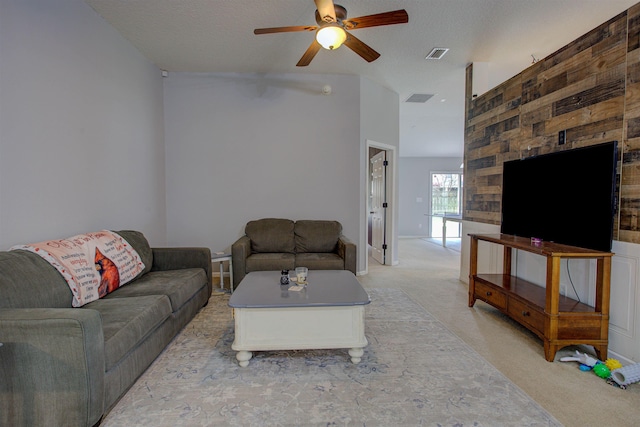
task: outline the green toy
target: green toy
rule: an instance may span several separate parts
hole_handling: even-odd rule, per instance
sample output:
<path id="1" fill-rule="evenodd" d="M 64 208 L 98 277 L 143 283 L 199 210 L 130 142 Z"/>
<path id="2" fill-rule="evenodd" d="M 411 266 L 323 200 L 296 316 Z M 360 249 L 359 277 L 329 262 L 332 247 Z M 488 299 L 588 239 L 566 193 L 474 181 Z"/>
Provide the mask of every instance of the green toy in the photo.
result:
<path id="1" fill-rule="evenodd" d="M 593 372 L 598 376 L 601 378 L 606 379 L 610 377 L 611 373 L 610 369 L 608 368 L 606 364 L 602 363 L 597 363 L 593 368 Z"/>

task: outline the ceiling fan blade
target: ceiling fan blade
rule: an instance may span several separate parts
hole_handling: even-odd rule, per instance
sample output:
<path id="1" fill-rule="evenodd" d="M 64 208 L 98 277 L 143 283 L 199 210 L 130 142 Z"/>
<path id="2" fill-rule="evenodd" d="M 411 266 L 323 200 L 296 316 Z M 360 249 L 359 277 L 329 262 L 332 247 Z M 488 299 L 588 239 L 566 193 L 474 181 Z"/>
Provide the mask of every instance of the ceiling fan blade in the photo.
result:
<path id="1" fill-rule="evenodd" d="M 299 61 L 296 65 L 300 67 L 309 65 L 312 60 L 316 55 L 322 46 L 314 39 L 312 43 L 305 52 Z"/>
<path id="2" fill-rule="evenodd" d="M 405 9 L 359 17 L 346 20 L 343 23 L 346 29 L 351 30 L 370 27 L 397 24 L 408 23 L 408 15 Z"/>
<path id="3" fill-rule="evenodd" d="M 287 32 L 292 32 L 307 31 L 311 32 L 317 30 L 318 26 L 289 26 L 285 27 L 281 27 L 265 28 L 255 29 L 253 33 L 257 35 L 262 34 L 267 34 Z"/>
<path id="4" fill-rule="evenodd" d="M 347 32 L 347 38 L 344 44 L 368 62 L 371 62 L 377 59 L 381 55 L 366 44 L 351 34 Z"/>
<path id="5" fill-rule="evenodd" d="M 322 21 L 327 22 L 336 22 L 336 15 L 335 8 L 334 4 L 332 0 L 314 0 L 315 2 L 318 13 Z"/>

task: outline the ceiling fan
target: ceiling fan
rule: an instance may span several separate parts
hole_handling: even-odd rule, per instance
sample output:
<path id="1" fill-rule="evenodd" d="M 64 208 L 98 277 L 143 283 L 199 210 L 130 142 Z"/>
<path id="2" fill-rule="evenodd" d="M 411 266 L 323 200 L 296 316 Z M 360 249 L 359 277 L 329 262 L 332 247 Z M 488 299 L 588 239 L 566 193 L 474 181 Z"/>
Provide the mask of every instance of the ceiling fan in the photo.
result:
<path id="1" fill-rule="evenodd" d="M 408 23 L 408 14 L 404 9 L 355 18 L 347 19 L 347 10 L 342 6 L 334 4 L 332 0 L 314 0 L 317 8 L 315 18 L 318 26 L 292 26 L 254 29 L 254 34 L 268 34 L 284 32 L 315 31 L 317 36 L 296 65 L 301 66 L 307 66 L 322 47 L 329 50 L 335 50 L 343 44 L 369 62 L 376 60 L 381 55 L 347 31 L 370 27 Z"/>

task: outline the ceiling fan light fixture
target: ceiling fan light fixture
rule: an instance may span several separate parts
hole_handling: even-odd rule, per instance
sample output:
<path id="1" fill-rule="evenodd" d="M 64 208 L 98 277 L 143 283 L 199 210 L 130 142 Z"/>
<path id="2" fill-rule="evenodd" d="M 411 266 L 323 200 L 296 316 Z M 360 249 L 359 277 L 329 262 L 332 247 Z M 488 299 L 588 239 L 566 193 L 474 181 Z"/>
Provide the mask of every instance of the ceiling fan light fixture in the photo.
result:
<path id="1" fill-rule="evenodd" d="M 331 23 L 323 26 L 317 30 L 316 35 L 316 39 L 319 44 L 324 48 L 328 50 L 333 50 L 338 48 L 346 41 L 347 35 L 345 31 L 339 24 L 335 23 Z"/>

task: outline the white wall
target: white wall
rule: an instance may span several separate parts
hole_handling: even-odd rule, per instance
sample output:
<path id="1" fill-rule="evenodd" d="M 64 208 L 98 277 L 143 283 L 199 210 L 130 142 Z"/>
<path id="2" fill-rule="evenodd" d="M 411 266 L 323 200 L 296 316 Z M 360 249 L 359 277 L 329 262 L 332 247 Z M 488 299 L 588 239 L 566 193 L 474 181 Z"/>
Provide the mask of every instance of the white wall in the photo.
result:
<path id="1" fill-rule="evenodd" d="M 400 165 L 399 226 L 399 236 L 429 236 L 430 217 L 424 215 L 431 212 L 431 185 L 430 180 L 431 173 L 438 172 L 449 172 L 462 173 L 460 166 L 462 162 L 462 157 L 456 158 L 401 157 Z M 420 198 L 422 202 L 417 201 Z"/>
<path id="2" fill-rule="evenodd" d="M 86 4 L 80 0 L 0 0 L 0 249 L 6 249 L 14 244 L 66 237 L 77 233 L 102 229 L 137 229 L 143 231 L 153 244 L 165 244 L 165 220 L 162 79 L 159 70 L 149 62 Z"/>
<path id="3" fill-rule="evenodd" d="M 165 80 L 165 116 L 166 130 L 168 239 L 171 245 L 186 244 L 208 246 L 214 251 L 228 250 L 233 242 L 243 234 L 246 221 L 266 217 L 278 217 L 294 219 L 334 219 L 342 222 L 344 234 L 354 242 L 358 242 L 360 185 L 360 84 L 357 76 L 210 74 L 171 73 Z M 320 91 L 325 84 L 332 85 L 333 92 L 329 97 Z"/>
<path id="4" fill-rule="evenodd" d="M 270 216 L 340 220 L 348 237 L 357 243 L 366 239 L 366 216 L 361 212 L 365 199 L 362 188 L 364 145 L 367 138 L 398 146 L 398 94 L 359 77 L 340 75 L 217 75 L 171 74 L 163 80 L 158 69 L 81 0 L 0 0 L 0 248 L 104 228 L 115 229 L 129 228 L 143 231 L 153 245 L 204 245 L 216 251 L 228 249 L 250 219 Z M 334 88 L 331 96 L 321 95 L 321 88 L 328 83 Z M 358 270 L 364 269 L 365 250 L 360 252 Z"/>
<path id="5" fill-rule="evenodd" d="M 399 187 L 398 173 L 399 167 L 398 163 L 399 143 L 399 95 L 394 92 L 363 77 L 361 81 L 360 118 L 360 167 L 360 229 L 359 248 L 367 248 L 367 232 L 368 214 L 367 198 L 369 194 L 367 173 L 369 161 L 369 155 L 368 144 L 387 150 L 387 160 L 390 165 L 387 169 L 391 176 L 387 176 L 387 189 L 392 188 L 393 196 L 386 199 L 390 206 L 387 212 L 387 234 L 386 241 L 389 248 L 386 256 L 391 259 L 391 264 L 398 264 L 398 221 L 399 205 L 398 201 Z M 368 259 L 366 250 L 358 250 L 358 272 L 365 272 Z"/>

